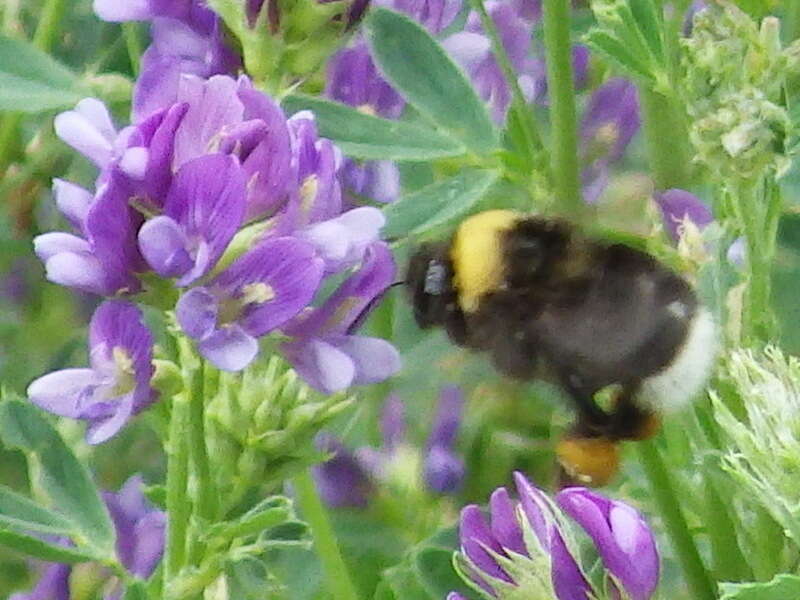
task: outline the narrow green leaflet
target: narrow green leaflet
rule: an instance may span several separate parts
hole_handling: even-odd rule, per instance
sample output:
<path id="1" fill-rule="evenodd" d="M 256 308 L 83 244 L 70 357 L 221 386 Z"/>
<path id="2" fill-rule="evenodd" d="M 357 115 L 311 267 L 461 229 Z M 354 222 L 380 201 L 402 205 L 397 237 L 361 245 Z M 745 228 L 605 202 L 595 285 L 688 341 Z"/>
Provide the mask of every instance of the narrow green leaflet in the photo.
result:
<path id="1" fill-rule="evenodd" d="M 60 515 L 41 506 L 24 496 L 17 493 L 4 486 L 0 486 L 0 527 L 8 527 L 25 531 L 34 531 L 47 534 L 60 535 L 69 535 L 74 528 L 73 524 Z"/>
<path id="2" fill-rule="evenodd" d="M 135 582 L 129 585 L 128 585 L 122 600 L 148 600 L 148 596 L 146 587 L 144 582 Z"/>
<path id="3" fill-rule="evenodd" d="M 322 135 L 335 141 L 347 156 L 359 159 L 370 159 L 412 161 L 422 161 L 446 157 L 460 156 L 467 151 L 462 144 L 430 128 L 425 128 L 405 122 L 385 119 L 366 114 L 346 105 L 296 93 L 284 99 L 282 106 L 290 114 L 306 109 L 313 111 Z"/>
<path id="4" fill-rule="evenodd" d="M 415 192 L 403 196 L 383 210 L 388 220 L 382 232 L 388 237 L 399 237 L 410 233 L 419 234 L 439 226 L 447 224 L 466 214 L 485 193 L 498 178 L 500 174 L 491 170 L 465 170 L 451 178 L 431 184 Z"/>
<path id="5" fill-rule="evenodd" d="M 0 439 L 8 448 L 17 448 L 36 457 L 41 468 L 41 486 L 59 512 L 76 525 L 73 530 L 83 538 L 74 540 L 81 546 L 86 545 L 96 557 L 104 559 L 114 555 L 115 533 L 109 515 L 87 470 L 77 459 L 48 421 L 40 414 L 38 409 L 29 403 L 17 400 L 10 400 L 0 404 Z"/>
<path id="6" fill-rule="evenodd" d="M 405 16 L 383 8 L 374 8 L 366 19 L 366 33 L 372 48 L 372 53 L 382 73 L 410 104 L 437 126 L 448 131 L 474 152 L 480 154 L 490 153 L 499 147 L 498 135 L 491 121 L 485 104 L 477 95 L 463 73 L 436 41 L 425 29 Z"/>
<path id="7" fill-rule="evenodd" d="M 97 559 L 98 555 L 70 547 L 56 545 L 35 537 L 7 529 L 3 529 L 0 525 L 0 545 L 5 546 L 19 552 L 41 560 L 64 563 L 74 563 L 85 562 Z"/>
<path id="8" fill-rule="evenodd" d="M 782 574 L 773 578 L 770 582 L 760 583 L 719 583 L 719 590 L 721 594 L 720 600 L 794 600 L 800 598 L 800 576 L 794 575 Z"/>
<path id="9" fill-rule="evenodd" d="M 32 113 L 70 107 L 86 95 L 74 73 L 28 42 L 0 36 L 0 110 L 19 111 Z"/>
<path id="10" fill-rule="evenodd" d="M 457 591 L 467 598 L 472 598 L 473 594 L 457 574 L 453 567 L 453 548 L 426 547 L 416 553 L 414 557 L 414 570 L 425 589 L 434 597 L 443 598 L 451 591 Z"/>

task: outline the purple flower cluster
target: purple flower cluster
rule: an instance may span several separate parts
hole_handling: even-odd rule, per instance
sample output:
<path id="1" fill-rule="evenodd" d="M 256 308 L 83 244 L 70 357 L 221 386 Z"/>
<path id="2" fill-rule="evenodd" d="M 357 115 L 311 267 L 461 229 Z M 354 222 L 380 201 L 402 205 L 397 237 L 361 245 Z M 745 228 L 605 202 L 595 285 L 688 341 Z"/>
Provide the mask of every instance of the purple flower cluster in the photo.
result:
<path id="1" fill-rule="evenodd" d="M 143 481 L 140 476 L 133 476 L 127 480 L 118 492 L 104 492 L 103 497 L 115 527 L 117 539 L 116 548 L 118 561 L 135 577 L 146 579 L 154 572 L 162 556 L 165 544 L 166 516 L 163 512 L 152 508 L 142 493 Z M 10 600 L 69 600 L 71 596 L 70 589 L 71 566 L 58 563 L 46 563 L 42 565 L 41 574 L 33 589 L 28 593 L 18 593 L 11 596 Z M 105 596 L 106 600 L 119 600 L 122 596 L 122 591 L 119 585 L 114 585 Z"/>
<path id="2" fill-rule="evenodd" d="M 175 307 L 178 322 L 186 335 L 195 340 L 200 353 L 221 370 L 239 371 L 256 358 L 259 338 L 280 329 L 288 339 L 281 349 L 309 384 L 326 393 L 383 380 L 399 370 L 399 355 L 387 341 L 354 334 L 364 316 L 393 281 L 395 268 L 391 253 L 378 236 L 385 219 L 378 209 L 366 206 L 344 212 L 340 182 L 341 154 L 331 141 L 318 136 L 313 114 L 304 111 L 287 120 L 280 108 L 266 95 L 255 90 L 248 79 L 216 75 L 206 80 L 183 74 L 173 100 L 152 108 L 153 112 L 118 132 L 102 102 L 88 98 L 56 119 L 56 134 L 100 168 L 94 193 L 67 181 L 55 181 L 55 201 L 75 233 L 52 232 L 36 237 L 35 248 L 52 282 L 108 297 L 130 296 L 167 284 L 181 294 Z M 149 334 L 139 333 L 135 345 L 121 332 L 106 327 L 91 345 L 93 368 L 70 370 L 46 376 L 31 384 L 30 399 L 54 413 L 90 421 L 89 441 L 104 441 L 153 398 L 146 385 L 152 372 Z M 101 328 L 108 315 L 146 332 L 133 306 L 118 300 L 103 306 L 92 325 Z M 349 275 L 317 309 L 308 307 L 327 278 Z M 232 243 L 237 233 L 254 232 L 241 243 Z"/>
<path id="3" fill-rule="evenodd" d="M 314 474 L 320 494 L 327 504 L 334 507 L 366 507 L 376 486 L 391 479 L 396 462 L 403 461 L 410 447 L 406 432 L 405 407 L 399 396 L 393 394 L 386 399 L 381 419 L 382 444 L 380 448 L 367 446 L 359 448 L 353 453 L 331 434 L 320 434 L 316 441 L 318 449 L 333 455 L 329 460 L 314 468 Z M 464 462 L 455 449 L 459 429 L 461 424 L 464 400 L 461 391 L 455 386 L 445 386 L 441 392 L 432 428 L 428 437 L 422 459 L 422 472 L 418 475 L 428 490 L 436 494 L 453 494 L 459 490 L 464 480 L 465 468 Z"/>
<path id="4" fill-rule="evenodd" d="M 460 523 L 461 552 L 466 571 L 473 582 L 492 597 L 503 598 L 503 590 L 510 586 L 529 592 L 529 597 L 554 597 L 560 600 L 586 600 L 597 597 L 595 589 L 578 562 L 567 540 L 565 514 L 582 528 L 592 541 L 605 569 L 606 584 L 619 596 L 620 586 L 630 600 L 649 600 L 655 591 L 659 576 L 659 557 L 652 532 L 640 514 L 629 505 L 609 499 L 591 490 L 579 487 L 567 488 L 557 495 L 554 503 L 517 471 L 514 475 L 519 501 L 513 502 L 505 488 L 499 488 L 492 494 L 489 505 L 489 523 L 478 505 L 470 505 L 462 509 Z M 549 577 L 526 577 L 525 573 L 542 564 L 541 557 L 549 564 Z M 549 579 L 549 587 L 541 588 L 542 582 Z"/>

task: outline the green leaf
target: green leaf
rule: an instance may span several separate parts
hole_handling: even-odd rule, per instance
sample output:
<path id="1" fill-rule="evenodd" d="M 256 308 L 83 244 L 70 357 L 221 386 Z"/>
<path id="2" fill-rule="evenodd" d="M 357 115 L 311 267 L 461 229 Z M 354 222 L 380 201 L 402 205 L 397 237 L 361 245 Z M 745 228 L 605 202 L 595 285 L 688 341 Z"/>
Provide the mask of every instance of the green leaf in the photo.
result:
<path id="1" fill-rule="evenodd" d="M 629 4 L 630 9 L 639 29 L 651 52 L 660 64 L 664 62 L 664 50 L 662 36 L 662 27 L 663 21 L 653 0 L 632 0 Z"/>
<path id="2" fill-rule="evenodd" d="M 435 597 L 444 598 L 451 591 L 457 591 L 467 598 L 472 598 L 472 593 L 455 571 L 452 565 L 454 549 L 430 547 L 421 550 L 414 555 L 414 567 L 418 577 L 427 591 Z"/>
<path id="3" fill-rule="evenodd" d="M 418 234 L 451 222 L 467 213 L 499 177 L 498 172 L 487 170 L 465 170 L 450 178 L 434 183 L 418 191 L 403 196 L 383 210 L 388 220 L 382 232 L 388 237 L 400 237 L 411 233 Z"/>
<path id="4" fill-rule="evenodd" d="M 641 61 L 639 57 L 631 53 L 625 44 L 615 37 L 606 32 L 595 29 L 589 32 L 584 39 L 585 43 L 595 52 L 604 56 L 632 77 L 642 78 L 651 83 L 655 82 L 655 77 L 647 63 Z"/>
<path id="5" fill-rule="evenodd" d="M 388 585 L 397 600 L 436 600 L 440 598 L 439 596 L 433 596 L 425 590 L 418 580 L 414 571 L 411 567 L 405 564 L 401 564 L 383 571 L 383 585 Z"/>
<path id="6" fill-rule="evenodd" d="M 383 8 L 372 9 L 365 21 L 366 33 L 372 48 L 372 54 L 382 73 L 406 100 L 437 126 L 447 130 L 470 149 L 479 154 L 489 153 L 499 148 L 498 136 L 489 116 L 485 103 L 479 98 L 463 73 L 431 35 L 422 27 L 405 16 Z"/>
<path id="7" fill-rule="evenodd" d="M 460 143 L 430 128 L 425 128 L 402 121 L 384 119 L 363 113 L 349 106 L 302 94 L 293 94 L 284 99 L 282 107 L 290 114 L 306 109 L 313 111 L 322 136 L 327 137 L 335 141 L 346 155 L 358 159 L 372 159 L 410 161 L 421 161 L 463 155 L 466 150 Z"/>
<path id="8" fill-rule="evenodd" d="M 65 563 L 76 563 L 94 560 L 100 557 L 93 552 L 89 552 L 79 549 L 52 544 L 36 537 L 8 529 L 0 529 L 0 544 L 27 555 L 47 561 Z"/>
<path id="9" fill-rule="evenodd" d="M 34 47 L 31 43 L 6 37 L 0 35 L 0 111 L 9 110 L 33 113 L 62 108 L 71 107 L 85 95 L 75 74 L 43 52 Z"/>
<path id="10" fill-rule="evenodd" d="M 114 555 L 115 533 L 108 513 L 90 477 L 88 470 L 80 463 L 55 430 L 32 404 L 17 400 L 10 400 L 0 404 L 0 438 L 7 447 L 19 449 L 36 457 L 41 469 L 41 486 L 58 510 L 76 525 L 74 531 L 84 539 L 75 539 L 80 547 L 84 540 L 96 557 L 104 559 Z"/>
<path id="11" fill-rule="evenodd" d="M 785 574 L 780 574 L 769 582 L 761 583 L 719 583 L 719 588 L 721 595 L 720 600 L 794 600 L 800 598 L 800 576 Z"/>
<path id="12" fill-rule="evenodd" d="M 68 535 L 74 530 L 74 525 L 62 516 L 39 505 L 28 498 L 15 492 L 4 486 L 0 486 L 0 527 L 6 526 L 26 531 L 34 531 L 47 534 L 60 535 Z"/>

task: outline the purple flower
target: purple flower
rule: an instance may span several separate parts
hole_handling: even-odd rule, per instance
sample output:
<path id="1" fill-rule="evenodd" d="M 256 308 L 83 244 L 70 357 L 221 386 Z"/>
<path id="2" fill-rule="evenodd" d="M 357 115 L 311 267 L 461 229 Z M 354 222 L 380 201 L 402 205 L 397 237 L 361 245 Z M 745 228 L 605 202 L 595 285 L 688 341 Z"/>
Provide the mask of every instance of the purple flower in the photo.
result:
<path id="1" fill-rule="evenodd" d="M 120 301 L 105 301 L 95 312 L 90 323 L 89 342 L 90 368 L 76 368 L 57 371 L 39 378 L 30 384 L 26 393 L 31 401 L 42 408 L 57 415 L 88 421 L 87 442 L 91 444 L 101 443 L 118 433 L 128 420 L 155 400 L 155 392 L 150 387 L 149 383 L 154 371 L 152 364 L 152 336 L 141 320 L 141 313 L 133 304 Z"/>
<path id="2" fill-rule="evenodd" d="M 82 218 L 81 227 L 83 237 L 61 232 L 53 232 L 37 236 L 34 240 L 34 249 L 37 256 L 44 262 L 48 279 L 55 283 L 87 292 L 110 296 L 122 293 L 136 293 L 141 287 L 135 273 L 143 269 L 143 261 L 136 243 L 136 231 L 143 218 L 127 204 L 132 192 L 119 171 L 113 171 L 110 180 L 102 186 L 83 217 L 84 195 L 79 187 L 63 183 L 56 188 L 61 204 L 74 203 L 68 208 L 75 211 L 67 214 L 69 220 Z"/>
<path id="3" fill-rule="evenodd" d="M 624 78 L 613 78 L 606 82 L 592 94 L 582 120 L 580 130 L 581 138 L 580 155 L 585 166 L 582 175 L 584 200 L 589 203 L 594 203 L 600 198 L 608 183 L 609 166 L 621 158 L 631 140 L 640 128 L 638 96 L 635 85 Z"/>
<path id="4" fill-rule="evenodd" d="M 10 596 L 8 600 L 70 600 L 70 585 L 69 581 L 72 569 L 71 565 L 55 563 L 43 563 L 40 569 L 41 574 L 33 589 L 27 593 L 15 593 Z"/>
<path id="5" fill-rule="evenodd" d="M 427 450 L 424 462 L 424 475 L 428 488 L 435 492 L 446 494 L 453 493 L 458 490 L 463 482 L 465 471 L 464 461 L 454 450 L 457 434 L 461 424 L 463 405 L 463 396 L 458 386 L 447 386 L 442 389 L 433 426 L 427 444 Z"/>
<path id="6" fill-rule="evenodd" d="M 155 570 L 162 556 L 165 543 L 166 515 L 161 511 L 153 509 L 142 494 L 143 480 L 139 475 L 129 478 L 118 492 L 103 492 L 102 495 L 116 529 L 116 549 L 118 561 L 133 575 L 142 579 L 148 578 Z M 42 574 L 32 592 L 11 595 L 10 600 L 68 600 L 72 597 L 70 587 L 71 565 L 52 563 L 42 563 Z M 119 600 L 122 596 L 122 590 L 118 582 L 114 582 L 104 597 L 107 600 Z"/>
<path id="7" fill-rule="evenodd" d="M 391 453 L 401 445 L 405 441 L 406 437 L 405 407 L 401 398 L 396 394 L 391 394 L 385 399 L 380 420 L 380 425 L 382 440 L 382 449 L 386 452 Z"/>
<path id="8" fill-rule="evenodd" d="M 329 62 L 326 95 L 333 99 L 357 108 L 361 112 L 390 119 L 398 119 L 405 106 L 405 102 L 379 74 L 369 53 L 368 47 L 362 40 L 353 46 L 339 51 Z M 357 196 L 370 198 L 376 201 L 386 203 L 394 201 L 400 193 L 400 177 L 398 167 L 391 161 L 370 161 L 359 163 L 351 159 L 345 159 L 342 168 L 342 180 L 346 189 Z"/>
<path id="9" fill-rule="evenodd" d="M 532 569 L 536 563 L 529 560 L 534 555 L 550 555 L 550 588 L 526 590 L 534 597 L 549 597 L 553 595 L 560 600 L 587 600 L 592 589 L 565 543 L 548 499 L 520 473 L 514 473 L 519 499 L 520 513 L 505 488 L 498 488 L 491 496 L 489 510 L 491 521 L 487 523 L 479 507 L 475 505 L 469 505 L 462 510 L 460 524 L 461 550 L 467 561 L 468 571 L 472 580 L 493 597 L 498 597 L 495 587 L 501 582 L 518 586 L 521 582 L 515 581 L 494 555 L 519 563 L 514 569 Z M 526 543 L 525 529 L 531 530 L 530 543 Z M 531 547 L 534 539 L 537 547 Z"/>
<path id="10" fill-rule="evenodd" d="M 243 255 L 204 286 L 193 288 L 182 295 L 176 307 L 178 321 L 185 333 L 197 341 L 200 353 L 219 368 L 228 371 L 237 371 L 246 367 L 256 356 L 258 349 L 257 339 L 287 322 L 311 301 L 322 277 L 323 263 L 309 243 L 294 238 L 280 237 L 263 241 Z"/>
<path id="11" fill-rule="evenodd" d="M 177 173 L 166 200 L 163 214 L 147 221 L 139 230 L 138 237 L 140 250 L 150 266 L 162 277 L 178 277 L 178 286 L 186 286 L 208 273 L 214 266 L 237 231 L 244 215 L 246 186 L 244 173 L 236 159 L 222 154 L 211 154 L 191 160 L 183 165 Z"/>
<path id="12" fill-rule="evenodd" d="M 94 12 L 103 20 L 115 22 L 136 21 L 151 21 L 152 43 L 142 56 L 141 71 L 134 90 L 133 107 L 134 122 L 140 121 L 159 109 L 172 104 L 175 100 L 182 75 L 189 74 L 207 78 L 213 75 L 234 72 L 240 64 L 240 58 L 225 44 L 225 34 L 220 18 L 200 0 L 139 0 L 123 2 L 116 0 L 94 0 Z"/>
<path id="13" fill-rule="evenodd" d="M 364 312 L 369 309 L 392 282 L 395 270 L 391 253 L 384 243 L 374 242 L 366 248 L 362 265 L 319 307 L 310 311 L 284 328 L 284 332 L 295 339 L 282 345 L 282 350 L 297 372 L 308 384 L 324 393 L 332 393 L 346 389 L 352 385 L 362 385 L 381 381 L 393 375 L 400 367 L 400 359 L 396 349 L 387 341 L 377 338 L 355 335 L 352 330 L 359 324 Z"/>
<path id="14" fill-rule="evenodd" d="M 315 439 L 315 445 L 320 451 L 332 454 L 332 457 L 325 462 L 313 468 L 313 474 L 321 497 L 326 504 L 335 508 L 349 507 L 362 508 L 367 506 L 372 486 L 365 471 L 350 451 L 336 437 L 321 432 Z"/>
<path id="15" fill-rule="evenodd" d="M 713 221 L 713 217 L 708 207 L 695 195 L 682 189 L 671 189 L 664 192 L 655 194 L 654 198 L 661 211 L 664 223 L 670 236 L 675 242 L 681 238 L 682 223 L 687 219 L 694 223 L 701 230 Z"/>
<path id="16" fill-rule="evenodd" d="M 568 488 L 559 493 L 556 499 L 560 507 L 588 533 L 594 543 L 607 570 L 623 588 L 631 600 L 648 600 L 653 594 L 658 584 L 659 572 L 659 557 L 653 535 L 640 513 L 628 505 L 608 499 L 585 488 Z"/>

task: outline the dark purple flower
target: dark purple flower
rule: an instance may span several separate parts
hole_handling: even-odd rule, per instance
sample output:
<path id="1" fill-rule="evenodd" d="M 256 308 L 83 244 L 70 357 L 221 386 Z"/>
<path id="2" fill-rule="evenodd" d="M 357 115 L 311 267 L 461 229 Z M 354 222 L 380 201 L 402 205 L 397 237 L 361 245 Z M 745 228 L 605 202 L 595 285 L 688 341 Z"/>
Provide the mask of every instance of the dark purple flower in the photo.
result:
<path id="1" fill-rule="evenodd" d="M 246 186 L 243 170 L 235 158 L 221 154 L 210 154 L 186 162 L 176 174 L 165 203 L 163 215 L 152 218 L 141 227 L 138 234 L 139 247 L 150 267 L 163 277 L 178 277 L 178 286 L 186 286 L 208 273 L 216 263 L 237 231 L 244 215 Z"/>
<path id="2" fill-rule="evenodd" d="M 308 385 L 325 393 L 340 391 L 354 385 L 374 383 L 389 377 L 400 369 L 400 359 L 396 349 L 384 339 L 354 335 L 352 329 L 377 297 L 385 291 L 392 282 L 395 270 L 391 252 L 383 242 L 374 242 L 367 247 L 361 267 L 352 275 L 318 308 L 310 311 L 284 328 L 285 333 L 295 338 L 281 347 L 285 355 Z"/>
<path id="3" fill-rule="evenodd" d="M 148 578 L 155 570 L 163 553 L 165 540 L 166 518 L 165 513 L 152 507 L 142 493 L 143 483 L 142 477 L 137 475 L 128 479 L 118 492 L 104 492 L 103 496 L 115 526 L 117 535 L 116 550 L 120 561 L 130 573 L 143 579 Z"/>
<path id="4" fill-rule="evenodd" d="M 580 128 L 581 142 L 581 154 L 584 162 L 592 162 L 602 159 L 609 163 L 619 160 L 633 137 L 640 128 L 639 106 L 636 86 L 625 78 L 611 78 L 592 94 L 582 119 Z"/>
<path id="5" fill-rule="evenodd" d="M 424 477 L 429 489 L 439 493 L 452 493 L 458 490 L 463 482 L 465 471 L 464 461 L 454 450 L 457 434 L 461 423 L 463 407 L 463 396 L 458 386 L 447 386 L 442 389 L 433 426 L 427 444 L 427 450 L 424 461 Z"/>
<path id="6" fill-rule="evenodd" d="M 136 232 L 142 220 L 141 216 L 132 209 L 128 202 L 133 192 L 120 171 L 112 171 L 110 180 L 102 186 L 83 217 L 81 236 L 54 231 L 34 238 L 34 249 L 38 257 L 44 262 L 48 279 L 52 282 L 86 292 L 110 296 L 122 293 L 134 293 L 140 290 L 140 283 L 135 274 L 143 269 L 144 265 L 136 241 Z M 63 199 L 65 192 L 72 197 L 76 211 L 68 214 L 68 218 L 75 219 L 82 217 L 82 195 L 79 187 L 61 185 L 59 195 Z"/>
<path id="7" fill-rule="evenodd" d="M 314 477 L 321 497 L 326 504 L 335 508 L 348 507 L 363 508 L 367 506 L 372 486 L 365 471 L 350 451 L 336 437 L 321 432 L 315 439 L 315 445 L 320 451 L 332 454 L 331 458 L 313 468 Z"/>
<path id="8" fill-rule="evenodd" d="M 90 368 L 76 368 L 57 371 L 39 378 L 30 384 L 27 391 L 28 398 L 38 406 L 57 415 L 89 421 L 86 437 L 88 443 L 97 444 L 105 441 L 116 434 L 132 416 L 141 411 L 155 400 L 155 392 L 150 387 L 149 383 L 154 371 L 152 364 L 152 336 L 141 320 L 141 313 L 133 304 L 120 301 L 106 301 L 94 312 L 89 329 L 89 344 Z"/>
<path id="9" fill-rule="evenodd" d="M 258 351 L 258 338 L 281 326 L 309 304 L 320 282 L 323 271 L 323 263 L 309 243 L 294 238 L 282 237 L 267 239 L 251 249 L 204 286 L 191 289 L 182 295 L 176 307 L 178 321 L 185 333 L 197 341 L 201 354 L 222 370 L 237 371 L 246 367 L 255 357 Z"/>
<path id="10" fill-rule="evenodd" d="M 653 535 L 640 513 L 628 505 L 611 500 L 585 488 L 567 488 L 558 494 L 556 500 L 561 508 L 578 523 L 591 537 L 606 568 L 622 586 L 631 600 L 650 600 L 657 586 L 659 575 L 659 556 Z"/>
<path id="11" fill-rule="evenodd" d="M 29 593 L 15 593 L 10 596 L 8 600 L 70 600 L 70 585 L 69 581 L 72 569 L 71 565 L 55 563 L 43 563 L 40 569 L 41 574 L 34 588 Z"/>
<path id="12" fill-rule="evenodd" d="M 682 223 L 687 219 L 694 223 L 701 230 L 713 221 L 713 217 L 709 208 L 695 195 L 682 189 L 671 189 L 664 192 L 655 194 L 654 198 L 661 211 L 664 223 L 670 236 L 674 241 L 678 241 L 681 236 Z"/>
<path id="13" fill-rule="evenodd" d="M 550 597 L 553 593 L 558 600 L 588 600 L 592 589 L 565 543 L 548 499 L 519 472 L 514 475 L 520 503 L 513 502 L 505 488 L 498 488 L 491 496 L 489 507 L 490 523 L 486 521 L 480 508 L 473 504 L 462 509 L 460 524 L 461 551 L 468 561 L 466 566 L 472 580 L 493 597 L 499 597 L 494 587 L 506 584 L 521 586 L 523 581 L 515 581 L 511 574 L 494 555 L 515 562 L 515 570 L 535 568 L 536 563 L 529 560 L 532 556 L 549 556 L 551 589 L 545 589 L 540 586 L 535 589 L 525 590 L 533 597 Z M 529 536 L 524 535 L 526 530 L 531 531 Z M 539 582 L 545 582 L 540 575 Z"/>

